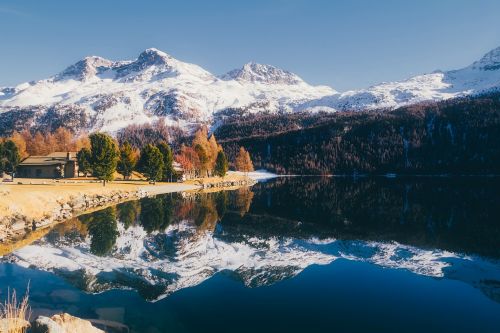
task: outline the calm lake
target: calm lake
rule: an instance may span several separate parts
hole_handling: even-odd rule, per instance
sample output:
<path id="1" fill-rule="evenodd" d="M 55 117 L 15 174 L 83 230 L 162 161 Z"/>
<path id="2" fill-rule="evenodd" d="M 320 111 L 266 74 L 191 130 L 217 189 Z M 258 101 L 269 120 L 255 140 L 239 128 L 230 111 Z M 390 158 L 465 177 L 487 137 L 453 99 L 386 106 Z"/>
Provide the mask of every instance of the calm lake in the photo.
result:
<path id="1" fill-rule="evenodd" d="M 3 257 L 0 262 L 0 283 L 3 291 L 7 285 L 23 292 L 29 281 L 31 304 L 35 315 L 64 311 L 83 318 L 99 319 L 117 327 L 123 323 L 133 332 L 476 332 L 500 332 L 500 179 L 491 177 L 435 178 L 415 177 L 399 178 L 286 177 L 262 182 L 249 189 L 201 194 L 172 194 L 126 203 L 77 218 L 56 227 L 40 240 Z"/>

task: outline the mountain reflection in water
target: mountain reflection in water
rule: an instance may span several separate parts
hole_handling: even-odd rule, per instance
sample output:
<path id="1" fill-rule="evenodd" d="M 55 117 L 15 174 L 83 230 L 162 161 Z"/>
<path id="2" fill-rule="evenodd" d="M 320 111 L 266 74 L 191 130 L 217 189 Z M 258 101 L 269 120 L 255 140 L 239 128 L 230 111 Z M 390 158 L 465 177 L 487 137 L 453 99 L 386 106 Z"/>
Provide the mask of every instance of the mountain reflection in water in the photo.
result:
<path id="1" fill-rule="evenodd" d="M 500 302 L 500 188 L 497 179 L 479 178 L 416 178 L 398 179 L 370 178 L 354 180 L 350 178 L 277 178 L 250 188 L 212 193 L 169 194 L 125 203 L 74 219 L 58 226 L 43 239 L 11 254 L 6 259 L 20 265 L 55 272 L 83 290 L 94 293 L 116 288 L 136 289 L 146 300 L 158 300 L 184 288 L 197 285 L 219 272 L 228 271 L 250 288 L 268 285 L 294 276 L 312 264 L 326 265 L 339 258 L 372 263 L 383 267 L 405 269 L 417 274 L 463 281 L 479 289 L 496 302 Z"/>

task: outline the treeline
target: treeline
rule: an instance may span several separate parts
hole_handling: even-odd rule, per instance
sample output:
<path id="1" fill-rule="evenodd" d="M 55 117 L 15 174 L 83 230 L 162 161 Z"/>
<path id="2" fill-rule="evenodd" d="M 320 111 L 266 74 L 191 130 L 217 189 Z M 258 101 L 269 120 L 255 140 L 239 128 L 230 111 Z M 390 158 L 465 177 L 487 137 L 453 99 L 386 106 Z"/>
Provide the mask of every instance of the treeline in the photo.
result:
<path id="1" fill-rule="evenodd" d="M 59 127 L 54 132 L 45 132 L 37 131 L 33 133 L 26 129 L 19 132 L 15 131 L 8 137 L 3 140 L 12 140 L 18 148 L 21 159 L 31 155 L 38 156 L 48 155 L 48 154 L 59 151 L 77 151 L 84 147 L 89 147 L 89 138 L 85 135 L 76 136 L 71 130 L 63 127 Z"/>
<path id="2" fill-rule="evenodd" d="M 133 148 L 127 141 L 120 145 L 109 135 L 102 133 L 94 133 L 89 136 L 90 144 L 90 148 L 83 147 L 77 154 L 77 158 L 79 167 L 79 171 L 85 175 L 90 174 L 100 180 L 102 180 L 104 185 L 109 181 L 114 180 L 116 172 L 120 173 L 125 179 L 129 179 L 134 171 L 139 171 L 151 182 L 162 181 L 171 181 L 177 178 L 173 165 L 173 153 L 169 145 L 165 142 L 161 142 L 156 145 L 148 144 L 143 147 L 140 151 Z"/>
<path id="3" fill-rule="evenodd" d="M 44 156 L 54 152 L 63 151 L 76 151 L 90 146 L 90 142 L 88 137 L 84 135 L 77 136 L 70 130 L 66 128 L 60 127 L 55 130 L 56 131 L 43 133 L 39 131 L 33 133 L 26 129 L 20 132 L 14 131 L 9 137 L 0 137 L 0 177 L 3 177 L 4 173 L 11 175 L 13 178 L 18 166 L 22 160 L 29 156 Z"/>
<path id="4" fill-rule="evenodd" d="M 139 171 L 152 182 L 177 180 L 181 175 L 174 170 L 174 161 L 180 164 L 183 170 L 184 178 L 189 178 L 218 176 L 222 177 L 226 175 L 230 164 L 222 147 L 217 141 L 213 134 L 209 136 L 207 127 L 202 127 L 197 131 L 189 144 L 187 137 L 178 132 L 174 137 L 162 121 L 149 125 L 139 125 L 129 126 L 119 133 L 117 139 L 103 133 L 94 133 L 89 136 L 83 135 L 76 136 L 70 129 L 60 127 L 53 132 L 43 133 L 38 131 L 33 133 L 26 129 L 20 132 L 14 131 L 8 138 L 0 138 L 0 176 L 4 173 L 13 174 L 21 161 L 28 156 L 42 156 L 58 151 L 77 151 L 77 157 L 80 173 L 96 177 L 104 182 L 113 180 L 115 172 L 120 173 L 125 179 L 129 179 L 135 171 Z M 246 172 L 253 171 L 253 165 L 249 154 L 242 146 L 232 164 L 238 170 Z M 168 142 L 173 142 L 174 149 Z M 178 144 L 182 141 L 187 143 Z"/>
<path id="5" fill-rule="evenodd" d="M 222 146 L 218 144 L 214 134 L 208 136 L 208 129 L 203 127 L 196 132 L 192 141 L 191 145 L 182 144 L 179 153 L 175 156 L 176 161 L 180 164 L 185 172 L 192 177 L 202 177 L 216 175 L 220 176 L 228 170 L 229 166 L 228 160 Z M 236 170 L 247 172 L 253 171 L 253 164 L 249 154 L 243 147 L 239 147 L 239 152 L 234 159 L 234 166 Z"/>
<path id="6" fill-rule="evenodd" d="M 209 136 L 207 128 L 203 127 L 197 131 L 190 146 L 183 144 L 176 155 L 167 142 L 148 143 L 138 149 L 127 141 L 120 144 L 107 134 L 101 133 L 94 133 L 89 136 L 90 146 L 82 148 L 77 155 L 79 171 L 85 175 L 90 174 L 104 182 L 114 180 L 114 173 L 118 172 L 127 180 L 135 170 L 140 172 L 151 182 L 177 180 L 181 175 L 174 169 L 174 161 L 180 164 L 184 178 L 208 177 L 213 176 L 224 177 L 228 171 L 229 165 L 227 158 L 222 146 L 218 144 L 214 135 Z M 253 165 L 249 154 L 242 146 L 235 160 L 235 164 L 240 171 L 248 172 L 253 170 Z"/>
<path id="7" fill-rule="evenodd" d="M 481 96 L 464 98 L 434 103 L 425 103 L 392 110 L 313 114 L 305 114 L 252 116 L 238 121 L 230 121 L 218 127 L 215 133 L 230 158 L 235 157 L 240 146 L 246 147 L 250 153 L 256 166 L 280 173 L 307 174 L 399 173 L 406 174 L 500 174 L 500 93 L 494 93 Z"/>

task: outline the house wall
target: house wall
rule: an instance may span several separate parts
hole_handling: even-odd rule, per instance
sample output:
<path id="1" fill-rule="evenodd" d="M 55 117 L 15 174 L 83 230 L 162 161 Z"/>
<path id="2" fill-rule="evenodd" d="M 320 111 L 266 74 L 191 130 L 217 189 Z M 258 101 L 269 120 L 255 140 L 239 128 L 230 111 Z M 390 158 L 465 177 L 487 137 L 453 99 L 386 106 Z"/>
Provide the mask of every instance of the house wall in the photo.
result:
<path id="1" fill-rule="evenodd" d="M 47 166 L 19 166 L 17 170 L 17 177 L 24 178 L 60 178 L 60 171 L 57 170 L 57 165 L 49 165 Z"/>

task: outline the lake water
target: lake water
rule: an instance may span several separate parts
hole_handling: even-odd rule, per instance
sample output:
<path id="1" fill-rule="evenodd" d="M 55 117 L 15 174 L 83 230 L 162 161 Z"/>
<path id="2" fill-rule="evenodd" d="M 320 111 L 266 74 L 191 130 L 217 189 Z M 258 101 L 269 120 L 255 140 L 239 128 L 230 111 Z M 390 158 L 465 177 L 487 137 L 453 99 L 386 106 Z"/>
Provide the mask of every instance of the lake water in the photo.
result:
<path id="1" fill-rule="evenodd" d="M 22 291 L 30 282 L 30 294 L 34 315 L 64 311 L 80 317 L 106 321 L 110 326 L 124 324 L 132 332 L 462 332 L 500 332 L 500 181 L 496 178 L 352 178 L 290 177 L 261 182 L 250 189 L 203 194 L 171 194 L 123 204 L 77 218 L 56 227 L 41 240 L 3 257 L 0 266 L 0 284 L 4 298 L 7 285 Z"/>

